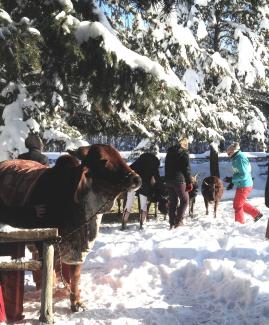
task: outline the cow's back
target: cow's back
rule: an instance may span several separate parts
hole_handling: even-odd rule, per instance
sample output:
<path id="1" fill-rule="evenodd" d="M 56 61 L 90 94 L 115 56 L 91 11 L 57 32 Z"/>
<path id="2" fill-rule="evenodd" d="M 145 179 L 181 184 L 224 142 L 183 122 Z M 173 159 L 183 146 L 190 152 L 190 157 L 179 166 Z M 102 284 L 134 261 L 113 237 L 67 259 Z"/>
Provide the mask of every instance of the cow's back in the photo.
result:
<path id="1" fill-rule="evenodd" d="M 0 199 L 5 205 L 10 206 L 24 206 L 37 182 L 42 175 L 47 169 L 47 167 L 39 163 L 34 161 L 20 160 L 8 160 L 0 163 Z"/>

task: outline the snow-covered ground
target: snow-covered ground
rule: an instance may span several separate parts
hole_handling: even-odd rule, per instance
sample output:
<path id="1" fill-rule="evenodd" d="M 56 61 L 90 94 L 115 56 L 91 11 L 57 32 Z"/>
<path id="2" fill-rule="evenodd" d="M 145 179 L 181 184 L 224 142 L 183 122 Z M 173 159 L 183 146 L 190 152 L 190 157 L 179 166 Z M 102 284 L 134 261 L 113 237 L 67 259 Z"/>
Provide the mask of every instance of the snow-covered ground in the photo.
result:
<path id="1" fill-rule="evenodd" d="M 266 168 L 252 162 L 255 186 L 249 200 L 265 214 L 256 224 L 248 216 L 244 225 L 234 222 L 232 203 L 233 191 L 225 191 L 224 197 L 220 205 L 217 218 L 213 217 L 213 206 L 207 217 L 200 192 L 195 207 L 195 219 L 187 218 L 183 227 L 169 230 L 168 222 L 161 219 L 148 222 L 143 231 L 138 231 L 138 223 L 130 223 L 127 231 L 120 231 L 120 225 L 116 223 L 102 224 L 100 235 L 92 251 L 88 256 L 82 270 L 81 287 L 81 296 L 87 307 L 86 311 L 70 313 L 68 291 L 59 284 L 54 293 L 54 316 L 55 324 L 86 325 L 94 324 L 133 325 L 139 324 L 152 325 L 187 325 L 206 324 L 265 325 L 269 324 L 269 241 L 265 239 L 265 235 L 269 211 L 264 204 L 264 189 L 266 176 L 260 175 Z M 25 320 L 16 324 L 38 324 L 40 291 L 35 291 L 30 272 L 26 274 L 26 290 L 24 308 Z M 193 164 L 193 172 L 199 172 L 200 180 L 209 174 L 208 163 Z M 221 177 L 230 176 L 230 162 L 220 162 Z"/>

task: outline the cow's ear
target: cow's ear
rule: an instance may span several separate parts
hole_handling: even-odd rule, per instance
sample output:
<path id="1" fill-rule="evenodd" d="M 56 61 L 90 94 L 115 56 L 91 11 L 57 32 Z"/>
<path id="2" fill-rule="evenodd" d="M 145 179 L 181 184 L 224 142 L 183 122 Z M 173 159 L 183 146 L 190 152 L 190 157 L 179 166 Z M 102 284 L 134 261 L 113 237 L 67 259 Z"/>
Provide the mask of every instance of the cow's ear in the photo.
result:
<path id="1" fill-rule="evenodd" d="M 85 160 L 88 155 L 90 148 L 89 146 L 85 146 L 81 147 L 77 148 L 79 149 L 73 150 L 67 150 L 67 152 L 71 155 L 75 156 L 76 157 L 80 160 Z"/>
<path id="2" fill-rule="evenodd" d="M 76 203 L 79 203 L 85 193 L 87 193 L 90 189 L 92 185 L 92 179 L 90 176 L 89 171 L 87 167 L 83 167 L 83 169 L 80 180 L 77 187 L 74 195 L 74 199 Z"/>

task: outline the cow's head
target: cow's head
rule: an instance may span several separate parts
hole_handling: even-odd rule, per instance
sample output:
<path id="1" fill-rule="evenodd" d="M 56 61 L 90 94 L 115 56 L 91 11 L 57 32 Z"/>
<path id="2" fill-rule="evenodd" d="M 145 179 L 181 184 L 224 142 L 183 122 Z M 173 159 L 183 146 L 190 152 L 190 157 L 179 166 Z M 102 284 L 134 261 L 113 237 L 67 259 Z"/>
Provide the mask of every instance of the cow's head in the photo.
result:
<path id="1" fill-rule="evenodd" d="M 81 164 L 83 167 L 83 174 L 79 184 L 78 189 L 76 194 L 79 201 L 83 200 L 88 216 L 95 213 L 95 210 L 101 208 L 100 213 L 107 211 L 111 208 L 116 197 L 122 192 L 132 190 L 137 190 L 141 185 L 141 177 L 133 171 L 122 158 L 117 150 L 110 145 L 94 144 L 93 146 L 81 147 L 74 151 L 69 151 L 70 154 L 74 155 L 81 160 Z"/>

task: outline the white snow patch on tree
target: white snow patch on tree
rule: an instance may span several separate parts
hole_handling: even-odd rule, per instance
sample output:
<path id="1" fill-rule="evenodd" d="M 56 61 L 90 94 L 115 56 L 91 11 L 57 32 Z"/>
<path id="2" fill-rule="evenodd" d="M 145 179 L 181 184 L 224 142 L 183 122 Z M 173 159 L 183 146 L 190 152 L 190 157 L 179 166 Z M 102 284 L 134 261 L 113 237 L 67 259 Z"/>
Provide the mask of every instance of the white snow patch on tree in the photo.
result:
<path id="1" fill-rule="evenodd" d="M 193 95 L 197 95 L 197 94 L 200 89 L 201 79 L 199 75 L 195 70 L 191 69 L 186 69 L 186 70 L 182 79 L 184 83 L 187 90 Z"/>
<path id="2" fill-rule="evenodd" d="M 215 93 L 218 94 L 222 94 L 224 93 L 225 95 L 230 94 L 233 80 L 231 77 L 227 76 L 225 76 L 218 85 L 215 90 Z"/>
<path id="3" fill-rule="evenodd" d="M 264 142 L 265 140 L 265 133 L 266 131 L 264 125 L 257 117 L 252 117 L 254 118 L 249 121 L 248 122 L 246 129 L 247 132 L 249 132 L 253 133 L 253 137 L 257 139 L 259 141 Z"/>
<path id="4" fill-rule="evenodd" d="M 0 19 L 2 19 L 9 23 L 12 23 L 12 20 L 10 16 L 7 12 L 0 8 Z"/>
<path id="5" fill-rule="evenodd" d="M 208 34 L 204 21 L 200 20 L 198 24 L 197 32 L 197 36 L 198 40 L 204 39 Z"/>
<path id="6" fill-rule="evenodd" d="M 170 68 L 165 71 L 163 67 L 157 62 L 152 61 L 148 57 L 140 55 L 135 52 L 130 50 L 123 45 L 116 36 L 111 33 L 102 23 L 96 22 L 83 21 L 77 26 L 75 33 L 76 40 L 80 43 L 87 42 L 89 38 L 95 39 L 101 35 L 103 39 L 103 46 L 107 52 L 114 52 L 117 56 L 118 60 L 122 60 L 133 69 L 137 68 L 141 68 L 148 73 L 150 73 L 157 77 L 158 79 L 166 81 L 169 86 L 178 88 L 180 90 L 186 90 L 179 78 L 176 75 Z"/>

